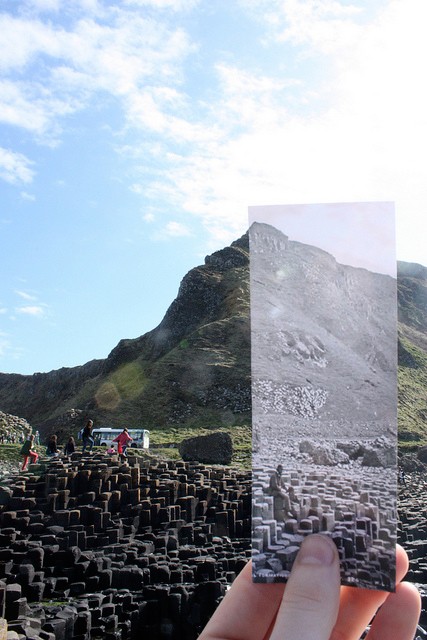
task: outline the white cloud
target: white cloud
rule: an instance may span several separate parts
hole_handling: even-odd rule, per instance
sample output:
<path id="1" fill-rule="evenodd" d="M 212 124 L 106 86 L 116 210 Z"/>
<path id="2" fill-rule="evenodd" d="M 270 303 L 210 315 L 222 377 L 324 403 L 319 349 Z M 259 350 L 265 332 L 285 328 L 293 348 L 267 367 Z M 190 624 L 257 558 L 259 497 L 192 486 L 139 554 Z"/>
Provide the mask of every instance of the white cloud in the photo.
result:
<path id="1" fill-rule="evenodd" d="M 61 2 L 61 10 L 67 8 L 67 28 L 60 25 L 53 13 L 50 21 L 0 15 L 0 66 L 5 74 L 0 95 L 0 120 L 27 130 L 50 144 L 59 137 L 66 115 L 90 104 L 95 95 L 101 105 L 105 94 L 123 108 L 127 130 L 132 132 L 132 144 L 122 146 L 122 157 L 141 165 L 139 176 L 133 176 L 131 190 L 143 197 L 200 218 L 214 242 L 232 240 L 247 227 L 247 204 L 367 200 L 396 200 L 398 213 L 406 213 L 413 219 L 424 214 L 427 201 L 424 154 L 427 143 L 427 99 L 423 89 L 424 61 L 427 57 L 427 40 L 424 34 L 427 12 L 426 0 L 353 0 L 239 0 L 238 4 L 260 23 L 259 35 L 265 51 L 281 51 L 269 73 L 246 69 L 228 52 L 205 67 L 210 99 L 183 94 L 191 75 L 184 76 L 186 58 L 193 53 L 192 68 L 203 58 L 184 30 L 174 25 L 169 16 L 197 5 L 189 0 L 130 0 L 114 4 L 80 0 L 72 4 Z M 0 175 L 11 182 L 29 182 L 33 175 L 29 161 L 15 153 L 16 170 L 5 171 L 0 149 Z M 32 9 L 56 11 L 55 0 L 31 0 Z M 407 242 L 421 253 L 423 233 Z M 169 235 L 183 233 L 177 228 L 162 230 Z M 400 237 L 405 238 L 403 222 L 399 222 Z M 31 70 L 31 82 L 23 75 Z M 213 68 L 216 73 L 216 86 L 211 74 Z"/>
<path id="2" fill-rule="evenodd" d="M 14 309 L 17 313 L 34 317 L 40 317 L 40 318 L 45 316 L 46 310 L 44 305 L 28 305 L 24 306 Z"/>
<path id="3" fill-rule="evenodd" d="M 27 0 L 27 3 L 30 8 L 42 12 L 46 12 L 50 11 L 57 12 L 60 8 L 61 0 Z"/>
<path id="4" fill-rule="evenodd" d="M 33 295 L 21 290 L 17 290 L 15 291 L 16 295 L 17 295 L 25 300 L 30 301 L 34 301 L 37 299 L 36 296 Z"/>
<path id="5" fill-rule="evenodd" d="M 34 171 L 31 169 L 32 163 L 25 155 L 0 147 L 0 178 L 12 184 L 27 183 L 32 182 L 34 175 Z"/>
<path id="6" fill-rule="evenodd" d="M 53 147 L 59 143 L 66 117 L 89 106 L 96 95 L 97 108 L 109 101 L 104 99 L 112 96 L 123 113 L 128 127 L 161 131 L 164 135 L 186 139 L 194 137 L 193 125 L 175 115 L 176 108 L 183 100 L 175 86 L 179 84 L 181 76 L 180 64 L 192 49 L 192 45 L 183 30 L 153 17 L 145 17 L 137 6 L 111 5 L 90 0 L 80 0 L 71 4 L 46 0 L 33 0 L 20 5 L 25 8 L 20 15 L 0 14 L 0 123 L 27 131 L 39 143 Z M 17 151 L 0 149 L 0 178 L 14 184 L 31 182 L 34 176 L 33 163 Z M 64 11 L 68 19 L 66 28 L 61 24 Z M 179 9 L 179 2 L 169 2 L 170 8 Z M 43 14 L 52 11 L 48 21 Z M 23 192 L 22 197 L 30 200 L 30 195 Z"/>
<path id="7" fill-rule="evenodd" d="M 4 332 L 0 331 L 0 358 L 6 357 L 10 357 L 15 360 L 18 360 L 21 356 L 23 352 L 23 349 L 15 346 L 11 342 L 9 334 Z"/>
<path id="8" fill-rule="evenodd" d="M 5 356 L 8 351 L 10 346 L 10 342 L 4 334 L 0 332 L 0 357 L 1 357 Z"/>
<path id="9" fill-rule="evenodd" d="M 171 221 L 166 224 L 164 230 L 165 234 L 169 236 L 176 237 L 181 237 L 188 236 L 192 235 L 192 233 L 188 226 L 176 221 Z"/>
<path id="10" fill-rule="evenodd" d="M 240 4 L 247 6 L 255 12 L 258 16 L 270 29 L 270 34 L 280 41 L 288 41 L 295 45 L 309 45 L 311 50 L 304 50 L 303 55 L 311 55 L 313 49 L 321 53 L 332 54 L 342 49 L 348 50 L 360 34 L 361 29 L 366 18 L 366 4 L 359 1 L 358 5 L 352 4 L 344 4 L 339 0 L 247 0 L 241 0 Z"/>
<path id="11" fill-rule="evenodd" d="M 57 123 L 57 119 L 73 112 L 81 103 L 73 97 L 68 96 L 62 99 L 56 97 L 48 87 L 43 87 L 36 83 L 28 82 L 13 82 L 9 80 L 2 80 L 0 84 L 0 121 L 5 124 L 20 127 L 34 134 L 48 144 L 55 143 L 61 130 Z"/>
<path id="12" fill-rule="evenodd" d="M 105 91 L 121 100 L 123 108 L 132 112 L 133 104 L 141 89 L 141 84 L 149 79 L 163 101 L 177 96 L 168 85 L 179 78 L 176 65 L 192 48 L 184 32 L 178 28 L 170 28 L 160 22 L 143 18 L 139 13 L 111 6 L 106 21 L 97 20 L 89 15 L 80 14 L 80 18 L 67 30 L 55 23 L 0 14 L 0 69 L 9 75 L 45 60 L 47 64 L 33 66 L 32 81 L 5 78 L 2 85 L 0 115 L 3 121 L 41 133 L 46 132 L 56 124 L 58 118 L 83 107 L 95 91 Z M 162 84 L 166 79 L 168 83 L 162 88 Z M 31 113 L 30 104 L 34 107 Z"/>
<path id="13" fill-rule="evenodd" d="M 199 4 L 200 0 L 125 0 L 125 5 L 130 5 L 142 7 L 150 7 L 154 9 L 166 9 L 176 11 L 189 11 Z"/>
<path id="14" fill-rule="evenodd" d="M 170 221 L 163 226 L 163 227 L 152 232 L 150 239 L 155 242 L 162 241 L 169 241 L 173 239 L 188 237 L 194 235 L 189 225 L 175 221 Z"/>
<path id="15" fill-rule="evenodd" d="M 313 76 L 301 75 L 297 93 L 292 87 L 292 100 L 286 98 L 287 87 L 296 79 L 271 76 L 271 80 L 222 64 L 217 67 L 221 83 L 221 99 L 215 102 L 216 121 L 211 114 L 212 127 L 206 126 L 203 134 L 192 147 L 191 153 L 169 155 L 170 167 L 161 180 L 151 182 L 152 197 L 169 199 L 173 205 L 201 218 L 213 238 L 232 236 L 247 228 L 247 205 L 314 202 L 396 200 L 398 219 L 398 248 L 401 259 L 418 256 L 417 260 L 426 263 L 425 239 L 425 216 L 419 229 L 406 222 L 421 220 L 427 205 L 427 182 L 425 176 L 425 149 L 427 145 L 427 94 L 423 88 L 424 62 L 427 57 L 427 42 L 424 31 L 427 6 L 423 0 L 391 0 L 376 7 L 376 15 L 368 17 L 340 2 L 301 2 L 285 0 L 274 4 L 288 11 L 272 24 L 272 14 L 265 15 L 266 34 L 287 40 L 306 60 L 311 58 Z"/>
<path id="16" fill-rule="evenodd" d="M 139 183 L 135 183 L 130 185 L 130 191 L 139 195 L 143 194 L 143 189 L 142 185 L 138 184 Z"/>
<path id="17" fill-rule="evenodd" d="M 20 194 L 20 195 L 23 200 L 30 201 L 35 201 L 36 199 L 36 197 L 34 195 L 24 191 L 23 190 Z"/>

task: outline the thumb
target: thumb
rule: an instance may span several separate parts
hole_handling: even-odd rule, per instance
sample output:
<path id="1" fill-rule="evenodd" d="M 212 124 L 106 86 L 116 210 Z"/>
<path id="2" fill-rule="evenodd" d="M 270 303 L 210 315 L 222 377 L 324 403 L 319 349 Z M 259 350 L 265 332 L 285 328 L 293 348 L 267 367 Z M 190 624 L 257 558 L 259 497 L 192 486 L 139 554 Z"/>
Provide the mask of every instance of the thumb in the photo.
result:
<path id="1" fill-rule="evenodd" d="M 337 617 L 339 606 L 340 579 L 339 562 L 337 550 L 332 540 L 324 535 L 311 535 L 305 539 L 295 561 L 277 616 L 270 640 L 328 640 L 332 631 Z"/>

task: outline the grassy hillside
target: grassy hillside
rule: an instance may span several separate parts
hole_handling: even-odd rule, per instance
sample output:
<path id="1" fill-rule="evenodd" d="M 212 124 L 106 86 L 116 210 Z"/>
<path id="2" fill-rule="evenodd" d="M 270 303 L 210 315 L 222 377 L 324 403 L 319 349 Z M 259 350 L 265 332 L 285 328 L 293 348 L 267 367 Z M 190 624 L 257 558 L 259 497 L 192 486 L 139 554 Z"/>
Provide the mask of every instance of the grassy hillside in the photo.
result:
<path id="1" fill-rule="evenodd" d="M 399 360 L 398 378 L 399 382 L 398 404 L 399 444 L 402 451 L 409 451 L 427 443 L 427 269 L 422 265 L 398 262 L 398 299 L 399 321 L 399 346 L 398 350 Z"/>
<path id="2" fill-rule="evenodd" d="M 400 338 L 398 379 L 399 389 L 398 415 L 399 435 L 399 444 L 402 450 L 410 450 L 427 443 L 427 352 L 401 334 Z"/>

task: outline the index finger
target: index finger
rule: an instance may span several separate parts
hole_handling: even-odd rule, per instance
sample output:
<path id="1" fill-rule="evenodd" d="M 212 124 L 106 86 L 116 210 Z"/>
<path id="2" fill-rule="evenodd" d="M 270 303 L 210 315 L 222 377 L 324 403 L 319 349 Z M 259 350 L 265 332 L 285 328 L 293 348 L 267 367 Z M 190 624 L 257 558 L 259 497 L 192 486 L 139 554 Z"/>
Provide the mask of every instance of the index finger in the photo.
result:
<path id="1" fill-rule="evenodd" d="M 258 640 L 265 637 L 275 617 L 282 598 L 285 586 L 284 584 L 258 584 L 252 582 L 250 561 L 241 572 L 200 636 L 198 640 Z"/>

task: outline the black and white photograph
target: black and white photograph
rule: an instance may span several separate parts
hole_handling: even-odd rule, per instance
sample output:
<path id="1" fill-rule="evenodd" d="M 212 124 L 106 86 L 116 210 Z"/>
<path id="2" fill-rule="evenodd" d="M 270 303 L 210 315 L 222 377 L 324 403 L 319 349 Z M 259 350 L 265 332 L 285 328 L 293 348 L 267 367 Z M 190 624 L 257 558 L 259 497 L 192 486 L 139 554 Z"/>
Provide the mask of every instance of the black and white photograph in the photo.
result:
<path id="1" fill-rule="evenodd" d="M 252 466 L 253 470 L 252 523 L 253 578 L 254 582 L 286 582 L 304 537 L 314 532 L 332 537 L 340 555 L 342 585 L 393 591 L 395 587 L 396 500 L 397 372 L 396 267 L 394 231 L 394 205 L 390 202 L 253 207 L 249 209 L 253 442 Z"/>

